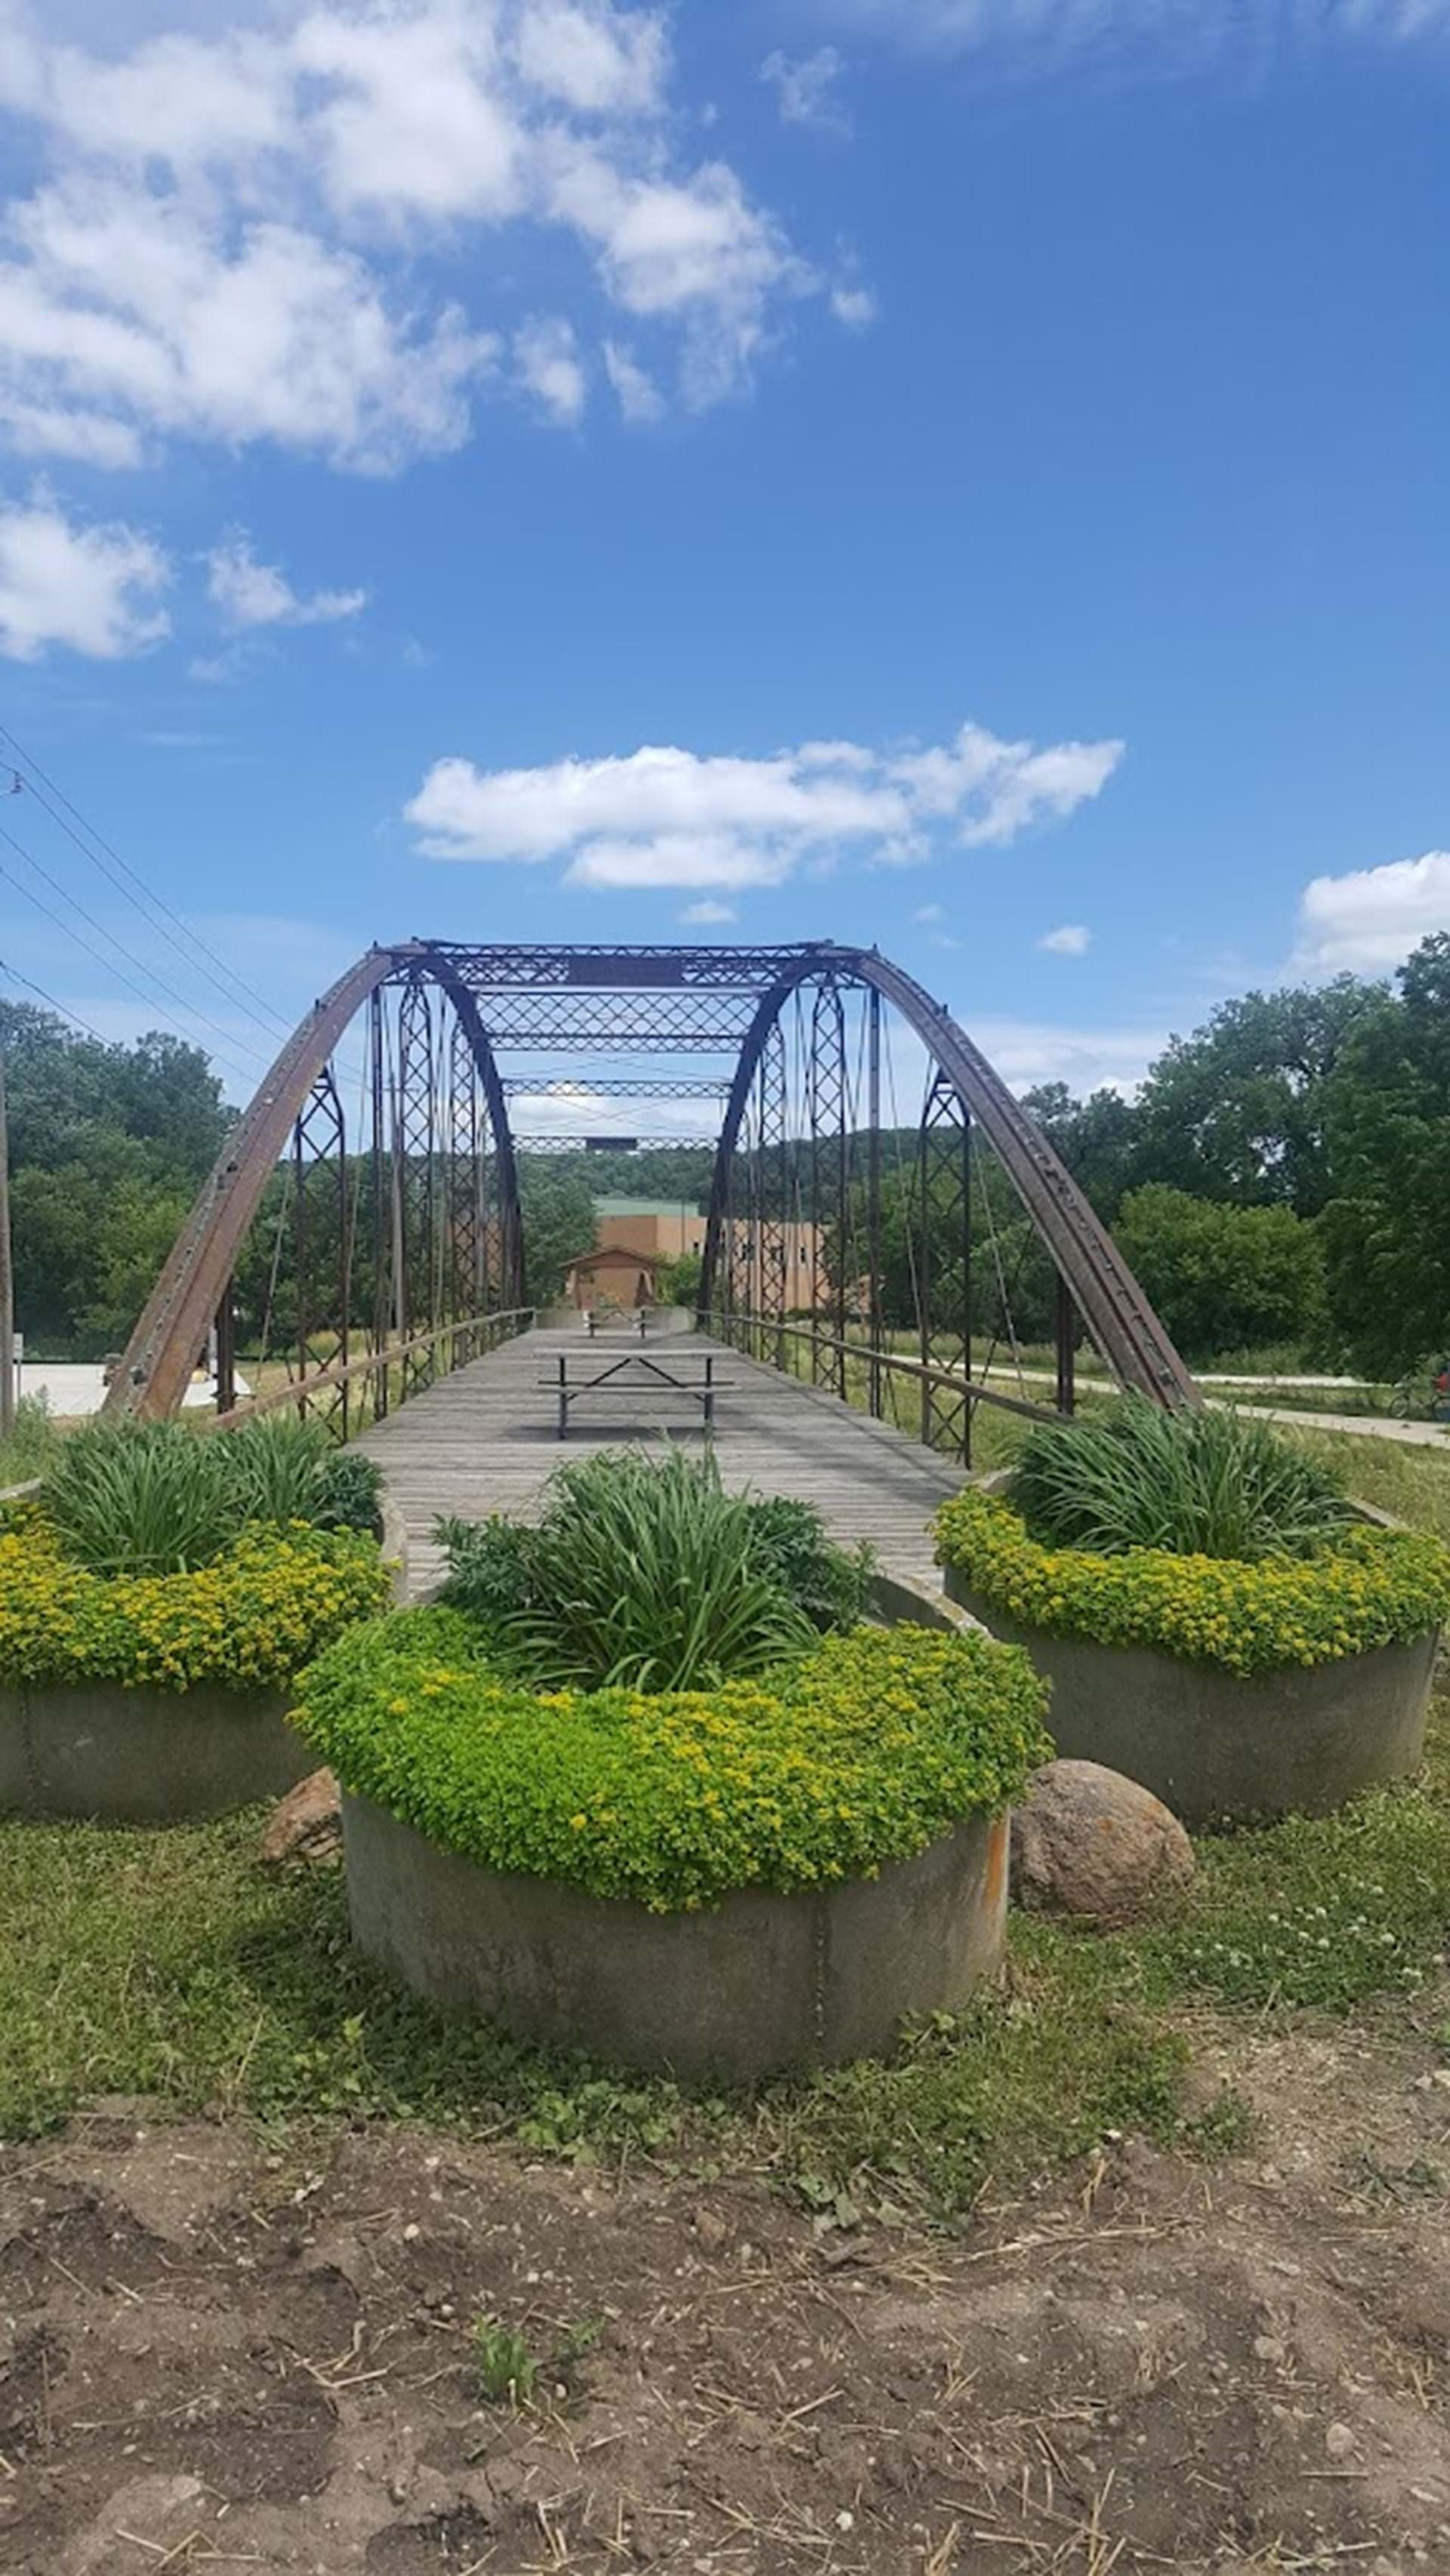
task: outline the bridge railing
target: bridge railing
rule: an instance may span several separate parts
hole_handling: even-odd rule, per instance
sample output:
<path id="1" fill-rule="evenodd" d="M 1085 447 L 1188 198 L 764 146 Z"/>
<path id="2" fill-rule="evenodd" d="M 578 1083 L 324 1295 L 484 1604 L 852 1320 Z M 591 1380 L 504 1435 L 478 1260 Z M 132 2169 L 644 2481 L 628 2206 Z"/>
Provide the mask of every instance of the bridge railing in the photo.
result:
<path id="1" fill-rule="evenodd" d="M 1076 1402 L 1070 1372 L 1060 1375 L 1057 1405 L 1049 1406 L 1005 1394 L 968 1374 L 966 1363 L 954 1368 L 913 1360 L 882 1345 L 842 1338 L 812 1319 L 788 1321 L 738 1309 L 718 1310 L 701 1317 L 702 1328 L 745 1355 L 827 1389 L 878 1419 L 910 1432 L 927 1446 L 953 1454 L 970 1466 L 972 1416 L 981 1404 L 1037 1422 L 1054 1422 L 1072 1414 Z M 792 1365 L 796 1351 L 807 1354 L 807 1368 Z M 899 1392 L 908 1396 L 905 1420 Z"/>
<path id="2" fill-rule="evenodd" d="M 423 1332 L 350 1360 L 335 1362 L 247 1398 L 213 1417 L 211 1429 L 232 1429 L 261 1416 L 290 1408 L 320 1420 L 343 1442 L 380 1420 L 411 1396 L 532 1327 L 534 1307 L 486 1313 L 431 1326 Z"/>

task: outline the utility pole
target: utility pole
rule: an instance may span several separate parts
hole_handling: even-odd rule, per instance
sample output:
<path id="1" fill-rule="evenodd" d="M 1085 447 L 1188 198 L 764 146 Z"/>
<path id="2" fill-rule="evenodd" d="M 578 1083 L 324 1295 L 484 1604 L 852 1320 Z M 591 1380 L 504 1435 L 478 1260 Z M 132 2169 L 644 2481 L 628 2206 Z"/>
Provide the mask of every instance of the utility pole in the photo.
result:
<path id="1" fill-rule="evenodd" d="M 10 1217 L 8 1128 L 3 1051 L 0 1051 L 0 1439 L 8 1440 L 13 1433 L 15 1421 L 14 1312 Z"/>

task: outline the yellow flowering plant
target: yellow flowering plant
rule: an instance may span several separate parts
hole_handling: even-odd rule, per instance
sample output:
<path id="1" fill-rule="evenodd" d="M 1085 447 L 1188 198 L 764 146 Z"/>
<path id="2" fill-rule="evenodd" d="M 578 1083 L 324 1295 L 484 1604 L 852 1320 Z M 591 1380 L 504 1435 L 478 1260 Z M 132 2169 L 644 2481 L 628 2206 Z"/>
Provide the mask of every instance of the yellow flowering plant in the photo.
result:
<path id="1" fill-rule="evenodd" d="M 954 1573 L 989 1619 L 993 1611 L 1052 1635 L 1085 1637 L 1106 1646 L 1149 1648 L 1245 1676 L 1331 1662 L 1430 1635 L 1450 1616 L 1450 1548 L 1429 1534 L 1346 1521 L 1311 1554 L 1246 1560 L 1132 1547 L 1114 1555 L 1040 1545 L 1030 1536 L 1020 1514 L 1004 1499 L 969 1488 L 942 1505 L 935 1524 L 938 1562 Z"/>
<path id="2" fill-rule="evenodd" d="M 0 1686 L 56 1687 L 95 1682 L 181 1693 L 203 1684 L 241 1691 L 286 1687 L 294 1675 L 347 1627 L 384 1610 L 389 1592 L 388 1571 L 372 1538 L 350 1531 L 324 1531 L 299 1523 L 285 1529 L 259 1525 L 247 1529 L 210 1562 L 190 1572 L 104 1578 L 69 1558 L 46 1519 L 33 1509 L 12 1515 L 0 1535 Z"/>
<path id="3" fill-rule="evenodd" d="M 492 1665 L 477 1627 L 455 1609 L 406 1610 L 342 1638 L 300 1678 L 294 1723 L 349 1789 L 379 1803 L 434 1842 L 489 1869 L 560 1880 L 601 1897 L 633 1899 L 658 1912 L 699 1910 L 746 1886 L 784 1892 L 875 1875 L 885 1863 L 912 1856 L 968 1818 L 1001 1814 L 1052 1749 L 1042 1726 L 1047 1694 L 1025 1654 L 980 1635 L 907 1627 L 833 1634 L 776 1673 L 692 1691 L 650 1693 L 623 1687 L 535 1692 Z"/>

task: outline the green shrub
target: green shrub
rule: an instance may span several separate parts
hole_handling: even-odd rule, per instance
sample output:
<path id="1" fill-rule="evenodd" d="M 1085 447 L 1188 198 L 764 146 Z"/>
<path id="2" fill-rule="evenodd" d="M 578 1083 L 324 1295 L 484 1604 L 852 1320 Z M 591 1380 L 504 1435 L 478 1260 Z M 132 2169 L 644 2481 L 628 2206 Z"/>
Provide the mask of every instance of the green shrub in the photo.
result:
<path id="1" fill-rule="evenodd" d="M 540 1533 L 532 1526 L 496 1514 L 480 1524 L 442 1516 L 435 1522 L 434 1541 L 442 1548 L 450 1571 L 440 1599 L 464 1614 L 498 1643 L 509 1619 L 535 1601 L 537 1585 L 536 1566 L 541 1553 Z"/>
<path id="2" fill-rule="evenodd" d="M 1035 1430 L 1021 1456 L 1011 1484 L 1012 1499 L 1032 1537 L 1049 1547 L 1083 1548 L 1104 1555 L 1140 1549 L 1249 1561 L 1277 1555 L 1309 1555 L 1354 1516 L 1333 1473 L 1261 1421 L 1240 1418 L 1229 1410 L 1167 1412 L 1142 1395 L 1130 1394 L 1113 1406 Z"/>
<path id="3" fill-rule="evenodd" d="M 866 1612 L 874 1557 L 868 1544 L 848 1552 L 830 1541 L 818 1509 L 805 1501 L 776 1496 L 746 1499 L 754 1555 L 822 1633 L 858 1623 Z"/>
<path id="4" fill-rule="evenodd" d="M 874 1874 L 886 1862 L 911 1856 L 967 1818 L 1003 1812 L 1051 1748 L 1041 1726 L 1046 1694 L 1026 1655 L 975 1633 L 863 1628 L 824 1640 L 770 1679 L 730 1681 L 711 1691 L 649 1693 L 622 1688 L 534 1695 L 490 1662 L 478 1630 L 456 1609 L 400 1612 L 339 1642 L 300 1679 L 295 1723 L 349 1789 L 377 1801 L 432 1840 L 490 1869 L 548 1878 L 664 1912 L 711 1906 L 736 1887 L 790 1890 Z"/>
<path id="5" fill-rule="evenodd" d="M 519 1676 L 540 1687 L 684 1689 L 763 1671 L 807 1647 L 821 1629 L 852 1624 L 863 1608 L 870 1559 L 833 1548 L 813 1507 L 726 1494 L 711 1453 L 697 1460 L 672 1445 L 657 1459 L 642 1451 L 606 1452 L 562 1469 L 549 1482 L 537 1528 L 495 1519 L 481 1525 L 442 1520 L 436 1530 L 452 1570 L 442 1598 L 480 1622 L 497 1657 Z"/>
<path id="6" fill-rule="evenodd" d="M 1450 1547 L 1430 1535 L 1349 1523 L 1310 1558 L 1279 1556 L 1254 1563 L 1141 1548 L 1112 1556 L 1038 1545 L 1010 1504 L 970 1488 L 946 1502 L 936 1520 L 938 1562 L 956 1572 L 982 1606 L 1054 1635 L 1086 1637 L 1108 1646 L 1151 1648 L 1244 1675 L 1313 1666 L 1424 1637 L 1450 1616 Z"/>
<path id="7" fill-rule="evenodd" d="M 47 1519 L 30 1509 L 0 1536 L 0 1684 L 56 1687 L 96 1681 L 179 1692 L 204 1684 L 243 1690 L 280 1687 L 353 1622 L 370 1618 L 387 1604 L 388 1576 L 374 1543 L 356 1533 L 258 1528 L 245 1531 L 200 1569 L 137 1577 L 99 1575 L 63 1551 Z"/>
<path id="8" fill-rule="evenodd" d="M 1284 1341 L 1301 1349 L 1321 1343 L 1327 1331 L 1325 1260 L 1319 1229 L 1286 1206 L 1228 1204 L 1152 1181 L 1124 1198 L 1114 1232 L 1128 1263 L 1178 1347 L 1196 1361 L 1223 1349 Z"/>
<path id="9" fill-rule="evenodd" d="M 182 1422 L 144 1424 L 97 1422 L 84 1426 L 58 1447 L 42 1481 L 42 1508 L 68 1555 L 97 1574 L 142 1576 L 192 1571 L 211 1562 L 248 1526 L 265 1523 L 374 1530 L 379 1518 L 380 1471 L 360 1452 L 337 1449 L 321 1425 L 281 1414 L 261 1417 L 231 1433 L 208 1436 Z"/>

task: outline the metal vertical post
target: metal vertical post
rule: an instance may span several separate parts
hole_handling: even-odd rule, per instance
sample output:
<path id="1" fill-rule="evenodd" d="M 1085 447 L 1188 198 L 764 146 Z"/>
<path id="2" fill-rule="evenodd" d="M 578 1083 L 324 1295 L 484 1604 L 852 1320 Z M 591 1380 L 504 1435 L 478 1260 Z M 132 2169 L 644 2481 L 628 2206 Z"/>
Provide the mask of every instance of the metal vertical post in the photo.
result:
<path id="1" fill-rule="evenodd" d="M 1075 1410 L 1075 1355 L 1077 1320 L 1076 1306 L 1067 1280 L 1058 1272 L 1056 1303 L 1056 1399 L 1058 1413 L 1071 1418 Z"/>
<path id="2" fill-rule="evenodd" d="M 376 1355 L 387 1348 L 389 1325 L 390 1244 L 384 1073 L 384 1034 L 383 991 L 379 986 L 369 998 L 369 1067 L 373 1215 L 374 1287 L 373 1344 Z M 387 1369 L 383 1365 L 375 1372 L 373 1405 L 374 1419 L 382 1419 L 387 1413 Z"/>
<path id="3" fill-rule="evenodd" d="M 236 1403 L 236 1365 L 234 1280 L 229 1276 L 216 1311 L 215 1320 L 215 1402 L 217 1413 L 228 1413 Z"/>
<path id="4" fill-rule="evenodd" d="M 869 1339 L 872 1357 L 869 1374 L 869 1403 L 872 1416 L 878 1419 L 882 1416 L 882 1382 L 881 1355 L 883 1344 L 881 1210 L 881 996 L 873 986 L 868 993 L 868 1137 L 867 1204 Z"/>

